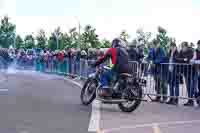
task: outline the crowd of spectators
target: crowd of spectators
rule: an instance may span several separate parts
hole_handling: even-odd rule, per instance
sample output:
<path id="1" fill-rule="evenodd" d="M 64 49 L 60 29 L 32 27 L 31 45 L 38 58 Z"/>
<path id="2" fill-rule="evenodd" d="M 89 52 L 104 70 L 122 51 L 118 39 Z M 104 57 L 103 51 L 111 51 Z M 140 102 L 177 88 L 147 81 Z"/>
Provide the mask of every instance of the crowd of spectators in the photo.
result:
<path id="1" fill-rule="evenodd" d="M 160 102 L 164 102 L 168 104 L 178 105 L 178 98 L 180 90 L 179 86 L 185 82 L 187 90 L 188 97 L 193 98 L 199 96 L 200 85 L 198 85 L 200 82 L 200 65 L 197 63 L 200 63 L 200 41 L 197 42 L 197 48 L 195 49 L 189 46 L 189 42 L 181 42 L 181 49 L 178 49 L 175 42 L 170 42 L 168 50 L 164 49 L 157 40 L 154 40 L 153 43 L 149 49 L 148 56 L 145 57 L 144 52 L 144 45 L 131 45 L 126 49 L 128 50 L 130 63 L 137 62 L 143 65 L 143 70 L 147 64 L 153 78 L 155 83 L 155 89 L 157 96 L 153 101 Z M 105 49 L 89 49 L 88 51 L 71 48 L 68 49 L 52 51 L 48 49 L 43 50 L 39 52 L 32 50 L 25 50 L 21 49 L 17 50 L 11 49 L 0 49 L 0 57 L 4 57 L 6 58 L 10 57 L 11 61 L 16 59 L 18 65 L 25 67 L 32 67 L 39 71 L 44 71 L 48 70 L 58 72 L 72 74 L 76 75 L 87 76 L 88 69 L 85 62 L 92 60 L 96 60 L 104 54 Z M 189 99 L 187 103 L 183 105 L 189 106 L 193 106 L 194 104 L 193 100 Z M 172 97 L 168 100 L 167 96 L 168 92 Z M 163 97 L 160 95 L 167 95 Z M 169 87 L 169 93 L 168 90 L 168 85 Z"/>

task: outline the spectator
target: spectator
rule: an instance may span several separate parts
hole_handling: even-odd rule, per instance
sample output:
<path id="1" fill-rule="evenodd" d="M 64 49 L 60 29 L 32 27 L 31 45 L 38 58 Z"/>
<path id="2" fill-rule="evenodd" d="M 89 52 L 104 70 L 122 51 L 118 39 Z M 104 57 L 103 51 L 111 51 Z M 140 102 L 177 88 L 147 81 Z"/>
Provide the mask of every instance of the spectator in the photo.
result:
<path id="1" fill-rule="evenodd" d="M 142 62 L 142 61 L 144 57 L 144 50 L 145 46 L 143 45 L 139 45 L 137 51 L 138 49 L 138 61 L 141 62 Z"/>
<path id="2" fill-rule="evenodd" d="M 147 60 L 152 60 L 153 62 L 152 66 L 153 72 L 155 83 L 155 89 L 158 96 L 152 101 L 156 101 L 155 102 L 161 101 L 161 96 L 158 95 L 162 95 L 160 94 L 165 95 L 167 94 L 167 88 L 166 84 L 164 80 L 164 73 L 163 75 L 165 69 L 164 68 L 165 65 L 161 65 L 161 63 L 165 63 L 166 56 L 164 50 L 160 45 L 160 44 L 158 40 L 154 40 L 153 42 L 154 46 L 155 47 L 151 49 L 148 57 Z M 163 101 L 164 103 L 167 99 L 166 95 L 165 97 L 164 95 L 162 103 Z"/>
<path id="3" fill-rule="evenodd" d="M 85 50 L 82 50 L 81 53 L 81 59 L 87 59 L 87 54 Z"/>
<path id="4" fill-rule="evenodd" d="M 178 98 L 177 98 L 179 95 L 179 79 L 178 74 L 177 72 L 178 68 L 176 64 L 172 64 L 177 62 L 175 60 L 178 55 L 179 54 L 175 43 L 173 42 L 171 42 L 170 47 L 170 51 L 168 56 L 169 58 L 169 84 L 170 92 L 170 96 L 176 96 L 176 98 L 172 97 L 174 98 L 170 98 L 170 100 L 166 103 L 168 104 L 172 104 L 177 105 L 178 103 Z"/>
<path id="5" fill-rule="evenodd" d="M 80 66 L 81 52 L 79 48 L 76 52 L 75 61 L 75 73 L 76 75 L 80 75 Z"/>
<path id="6" fill-rule="evenodd" d="M 132 44 L 134 45 L 130 45 L 128 50 L 129 58 L 130 61 L 138 61 L 138 57 L 139 59 L 138 55 L 139 55 L 137 50 L 136 45 Z"/>
<path id="7" fill-rule="evenodd" d="M 193 59 L 191 61 L 192 64 L 193 62 L 195 70 L 193 71 L 195 71 L 194 78 L 193 82 L 194 88 L 193 88 L 196 93 L 195 92 L 195 97 L 200 96 L 200 39 L 197 43 L 197 47 L 198 46 L 194 53 Z M 197 89 L 198 87 L 198 91 Z"/>
<path id="8" fill-rule="evenodd" d="M 8 62 L 10 59 L 10 57 L 7 49 L 3 48 L 1 48 L 0 51 L 0 58 L 1 66 L 3 66 L 3 69 L 7 69 L 8 67 Z"/>
<path id="9" fill-rule="evenodd" d="M 58 51 L 56 50 L 53 54 L 53 64 L 54 72 L 57 72 L 58 70 Z"/>
<path id="10" fill-rule="evenodd" d="M 178 63 L 182 64 L 180 69 L 179 69 L 181 74 L 184 75 L 186 81 L 186 85 L 189 99 L 190 98 L 192 98 L 194 93 L 192 92 L 195 90 L 191 88 L 193 88 L 192 85 L 193 87 L 191 80 L 192 82 L 192 67 L 193 66 L 189 65 L 190 61 L 193 57 L 193 52 L 192 48 L 189 47 L 188 42 L 184 42 L 181 44 L 182 48 L 179 54 L 176 59 L 177 63 Z M 183 105 L 187 106 L 193 106 L 193 100 L 188 100 L 188 102 Z"/>
<path id="11" fill-rule="evenodd" d="M 71 74 L 71 61 L 72 63 L 71 58 L 71 49 L 68 49 L 66 53 L 67 60 L 68 64 L 68 74 Z"/>
<path id="12" fill-rule="evenodd" d="M 59 67 L 59 71 L 60 73 L 64 73 L 64 51 L 59 51 L 58 56 Z"/>
<path id="13" fill-rule="evenodd" d="M 86 58 L 87 60 L 87 54 L 85 50 L 82 50 L 81 53 L 81 66 L 80 64 L 81 68 L 80 71 L 81 69 L 81 75 L 82 77 L 86 77 L 87 75 L 87 69 L 86 65 L 87 61 Z"/>

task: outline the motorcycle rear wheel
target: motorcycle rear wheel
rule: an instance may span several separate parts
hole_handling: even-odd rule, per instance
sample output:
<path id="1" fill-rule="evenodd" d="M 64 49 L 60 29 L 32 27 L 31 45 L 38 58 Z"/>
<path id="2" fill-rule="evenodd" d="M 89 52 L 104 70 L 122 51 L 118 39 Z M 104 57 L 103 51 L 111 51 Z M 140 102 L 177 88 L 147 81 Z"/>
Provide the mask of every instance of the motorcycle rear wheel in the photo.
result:
<path id="1" fill-rule="evenodd" d="M 141 103 L 141 101 L 143 93 L 142 87 L 141 87 L 138 85 L 133 88 L 135 89 L 130 89 L 128 90 L 129 96 L 131 98 L 128 98 L 128 102 L 124 103 L 119 103 L 118 106 L 119 107 L 121 111 L 126 112 L 132 112 L 138 108 Z M 129 103 L 127 104 L 131 103 L 132 105 L 128 107 L 124 104 L 126 104 Z M 132 91 L 136 92 L 137 93 L 137 97 L 135 94 L 134 95 Z"/>

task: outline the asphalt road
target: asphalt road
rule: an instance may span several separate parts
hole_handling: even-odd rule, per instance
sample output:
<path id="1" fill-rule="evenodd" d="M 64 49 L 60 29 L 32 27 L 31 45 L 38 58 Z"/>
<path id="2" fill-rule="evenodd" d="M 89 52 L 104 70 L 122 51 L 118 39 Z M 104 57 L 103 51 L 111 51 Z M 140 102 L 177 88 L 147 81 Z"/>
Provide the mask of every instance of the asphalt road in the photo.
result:
<path id="1" fill-rule="evenodd" d="M 106 104 L 101 105 L 101 114 L 100 127 L 104 132 L 105 133 L 135 133 L 133 132 L 140 133 L 187 133 L 191 132 L 192 133 L 196 133 L 200 131 L 200 108 L 198 107 L 185 107 L 181 105 L 177 106 L 163 104 L 157 103 L 147 103 L 143 102 L 139 107 L 138 109 L 131 113 L 122 113 L 116 105 L 104 105 Z M 156 127 L 154 126 L 157 125 Z"/>
<path id="2" fill-rule="evenodd" d="M 94 123 L 99 124 L 102 133 L 128 133 L 132 132 L 145 133 L 165 133 L 200 132 L 200 114 L 199 116 L 200 108 L 198 107 L 183 107 L 181 101 L 179 106 L 168 105 L 157 103 L 142 103 L 136 111 L 127 114 L 120 111 L 116 105 L 108 105 L 102 104 L 97 114 L 95 110 L 96 108 L 90 106 L 86 107 L 80 104 L 80 88 L 70 82 L 62 79 L 64 77 L 54 76 L 50 76 L 45 74 L 41 74 L 28 71 L 29 72 L 23 72 L 16 73 L 11 71 L 7 76 L 1 73 L 0 78 L 0 118 L 0 132 L 9 133 L 87 133 L 91 117 L 94 118 Z M 8 88 L 8 91 L 4 90 Z"/>
<path id="3" fill-rule="evenodd" d="M 5 75 L 1 72 L 0 81 L 1 86 L 0 89 L 0 132 L 3 133 L 87 133 L 90 118 L 91 110 L 91 106 L 87 107 L 81 105 L 80 100 L 80 88 L 65 80 L 57 76 L 50 76 L 42 74 L 28 72 L 22 73 L 21 72 L 15 73 L 11 72 L 11 73 Z M 5 91 L 6 88 L 9 91 Z"/>

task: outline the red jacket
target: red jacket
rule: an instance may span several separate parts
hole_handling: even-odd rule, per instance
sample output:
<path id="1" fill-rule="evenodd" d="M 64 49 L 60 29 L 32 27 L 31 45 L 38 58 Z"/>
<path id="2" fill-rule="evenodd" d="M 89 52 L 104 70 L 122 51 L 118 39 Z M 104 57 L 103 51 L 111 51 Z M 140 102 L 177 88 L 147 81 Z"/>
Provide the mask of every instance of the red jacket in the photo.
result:
<path id="1" fill-rule="evenodd" d="M 113 71 L 120 73 L 127 73 L 129 72 L 128 61 L 128 53 L 126 49 L 122 47 L 118 47 L 116 48 L 112 48 L 108 49 L 106 53 L 95 63 L 95 66 L 97 66 L 109 59 L 110 59 L 111 57 L 112 61 L 113 66 L 114 64 Z"/>
<path id="2" fill-rule="evenodd" d="M 59 53 L 58 54 L 58 60 L 62 62 L 64 61 L 64 54 L 65 53 L 61 52 Z"/>

